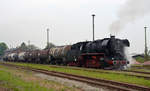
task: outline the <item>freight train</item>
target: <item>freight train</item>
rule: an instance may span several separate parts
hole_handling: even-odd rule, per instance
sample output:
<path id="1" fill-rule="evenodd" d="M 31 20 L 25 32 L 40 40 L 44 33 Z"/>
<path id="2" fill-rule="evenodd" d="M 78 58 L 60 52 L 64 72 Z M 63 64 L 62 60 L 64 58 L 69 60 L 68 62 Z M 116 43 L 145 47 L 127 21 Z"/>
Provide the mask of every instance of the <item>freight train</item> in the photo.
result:
<path id="1" fill-rule="evenodd" d="M 46 64 L 61 65 L 74 66 L 91 68 L 116 69 L 123 69 L 129 62 L 126 57 L 125 52 L 125 47 L 129 47 L 130 45 L 129 41 L 126 39 L 119 39 L 114 37 L 116 36 L 110 36 L 110 38 L 106 38 L 93 41 L 89 41 L 79 42 L 75 44 L 71 45 L 67 45 L 63 46 L 53 47 L 49 49 L 43 50 L 25 51 L 13 52 L 5 54 L 6 55 L 2 58 L 6 61 L 12 61 L 25 62 Z"/>

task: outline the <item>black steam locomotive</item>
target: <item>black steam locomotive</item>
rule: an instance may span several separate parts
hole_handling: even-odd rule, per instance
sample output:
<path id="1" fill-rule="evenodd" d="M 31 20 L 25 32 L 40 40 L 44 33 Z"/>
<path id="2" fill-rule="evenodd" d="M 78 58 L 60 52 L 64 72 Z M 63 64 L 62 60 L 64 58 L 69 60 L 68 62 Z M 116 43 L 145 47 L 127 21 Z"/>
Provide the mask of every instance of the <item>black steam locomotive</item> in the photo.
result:
<path id="1" fill-rule="evenodd" d="M 74 59 L 74 61 L 69 63 L 69 65 L 81 66 L 88 67 L 105 68 L 107 67 L 112 68 L 122 68 L 126 65 L 129 64 L 129 61 L 127 61 L 125 51 L 125 47 L 129 47 L 130 45 L 128 40 L 127 39 L 123 40 L 115 38 L 115 36 L 111 36 L 111 38 L 107 38 L 99 40 L 84 42 L 80 42 L 75 44 L 71 46 L 71 49 L 69 53 L 70 54 L 68 58 L 67 58 L 68 60 L 71 59 L 70 61 Z"/>
<path id="2" fill-rule="evenodd" d="M 125 47 L 129 47 L 130 45 L 129 41 L 126 39 L 122 40 L 117 38 L 114 37 L 116 36 L 111 36 L 110 38 L 106 38 L 99 40 L 91 41 L 79 42 L 75 44 L 71 45 L 62 46 L 58 47 L 54 47 L 47 50 L 40 50 L 24 52 L 15 52 L 9 53 L 3 58 L 7 61 L 17 61 L 28 62 L 39 63 L 43 63 L 59 65 L 78 66 L 83 67 L 102 68 L 109 68 L 113 69 L 114 68 L 121 69 L 128 64 L 129 64 L 129 61 L 127 61 L 125 53 Z M 14 57 L 16 58 L 13 58 Z"/>

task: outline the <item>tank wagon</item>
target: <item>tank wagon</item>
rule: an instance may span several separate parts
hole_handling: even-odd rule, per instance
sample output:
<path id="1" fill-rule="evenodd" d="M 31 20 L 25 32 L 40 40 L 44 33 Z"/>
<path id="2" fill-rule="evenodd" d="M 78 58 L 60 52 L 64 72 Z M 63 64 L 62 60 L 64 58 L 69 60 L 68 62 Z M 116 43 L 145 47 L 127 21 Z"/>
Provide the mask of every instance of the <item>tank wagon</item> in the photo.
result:
<path id="1" fill-rule="evenodd" d="M 125 51 L 125 47 L 129 47 L 130 45 L 129 41 L 126 39 L 119 39 L 114 37 L 116 36 L 111 36 L 110 38 L 106 38 L 93 41 L 78 42 L 78 43 L 71 45 L 67 45 L 63 46 L 55 47 L 45 50 L 38 50 L 25 52 L 15 53 L 19 56 L 13 56 L 13 57 L 10 55 L 16 55 L 13 53 L 11 53 L 6 56 L 5 54 L 5 60 L 8 61 L 12 61 L 10 60 L 17 61 L 27 62 L 38 63 L 42 63 L 59 65 L 78 66 L 83 67 L 102 68 L 107 68 L 114 69 L 112 68 L 118 69 L 122 68 L 121 69 L 129 63 L 129 62 L 126 58 Z M 18 59 L 15 59 L 16 58 Z"/>

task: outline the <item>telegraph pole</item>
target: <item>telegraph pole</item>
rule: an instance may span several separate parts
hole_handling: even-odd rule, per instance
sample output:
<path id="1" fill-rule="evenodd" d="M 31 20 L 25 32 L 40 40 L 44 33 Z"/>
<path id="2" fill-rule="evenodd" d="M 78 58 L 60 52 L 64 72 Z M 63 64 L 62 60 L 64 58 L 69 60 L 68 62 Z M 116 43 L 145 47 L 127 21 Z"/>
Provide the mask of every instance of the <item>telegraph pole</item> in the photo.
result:
<path id="1" fill-rule="evenodd" d="M 30 44 L 30 40 L 28 40 L 28 44 L 29 52 L 31 49 Z"/>
<path id="2" fill-rule="evenodd" d="M 30 46 L 30 40 L 28 40 L 28 46 Z"/>
<path id="3" fill-rule="evenodd" d="M 93 24 L 93 42 L 94 40 L 94 36 L 95 38 L 94 33 L 94 20 L 95 14 L 92 14 L 92 18 Z"/>
<path id="4" fill-rule="evenodd" d="M 149 59 L 148 58 L 148 54 L 146 53 L 148 53 L 147 44 L 147 35 L 146 37 L 147 33 L 146 34 L 147 27 L 145 25 L 144 30 L 145 28 L 145 60 Z"/>
<path id="5" fill-rule="evenodd" d="M 49 28 L 47 28 L 47 45 L 49 49 Z"/>

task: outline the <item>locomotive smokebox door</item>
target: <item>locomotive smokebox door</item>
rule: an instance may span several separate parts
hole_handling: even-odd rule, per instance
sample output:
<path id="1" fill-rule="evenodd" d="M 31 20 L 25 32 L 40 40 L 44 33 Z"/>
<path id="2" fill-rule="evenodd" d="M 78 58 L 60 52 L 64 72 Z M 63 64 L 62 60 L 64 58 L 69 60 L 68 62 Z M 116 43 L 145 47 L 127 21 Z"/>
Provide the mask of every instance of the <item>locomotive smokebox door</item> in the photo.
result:
<path id="1" fill-rule="evenodd" d="M 114 35 L 110 35 L 110 38 L 115 39 L 115 36 Z"/>

